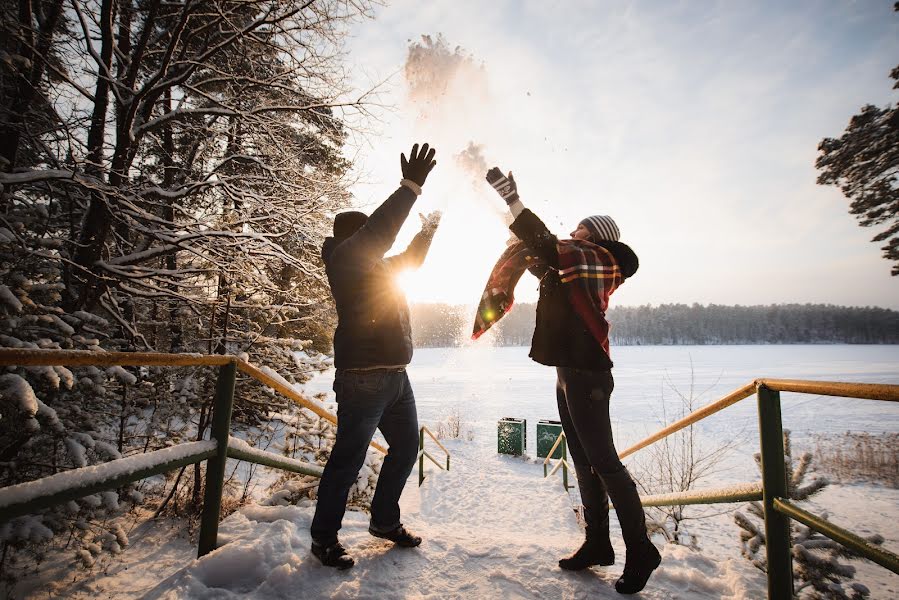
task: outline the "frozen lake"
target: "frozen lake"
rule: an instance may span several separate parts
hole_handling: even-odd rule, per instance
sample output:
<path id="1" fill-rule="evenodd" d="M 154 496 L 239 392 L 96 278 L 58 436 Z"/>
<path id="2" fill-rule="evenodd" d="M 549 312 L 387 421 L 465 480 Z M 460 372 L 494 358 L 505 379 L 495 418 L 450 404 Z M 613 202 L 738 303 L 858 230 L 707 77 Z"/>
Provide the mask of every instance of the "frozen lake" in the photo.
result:
<path id="1" fill-rule="evenodd" d="M 692 382 L 696 408 L 705 405 L 759 377 L 899 384 L 899 345 L 751 345 L 742 346 L 632 346 L 612 348 L 616 386 L 612 397 L 611 414 L 619 451 L 660 429 L 663 401 L 671 423 L 682 402 L 672 388 L 689 396 Z M 452 410 L 458 410 L 472 442 L 485 450 L 496 449 L 496 420 L 509 416 L 528 419 L 527 454 L 536 456 L 536 422 L 540 419 L 557 419 L 554 369 L 531 362 L 524 347 L 491 347 L 486 344 L 460 348 L 418 349 L 408 370 L 416 394 L 420 423 L 433 426 Z M 838 434 L 848 431 L 899 432 L 899 403 L 784 393 L 782 397 L 784 426 L 793 431 L 794 454 L 813 449 L 809 438 L 816 433 Z M 818 514 L 827 512 L 833 521 L 863 535 L 878 533 L 886 538 L 885 547 L 895 552 L 899 546 L 899 490 L 868 484 L 833 484 L 806 506 Z M 758 426 L 755 400 L 754 395 L 698 423 L 701 446 L 712 448 L 728 440 L 738 445 L 723 461 L 717 473 L 697 486 L 708 487 L 760 479 L 752 456 L 758 449 Z M 689 528 L 709 557 L 716 559 L 739 557 L 738 535 L 730 511 L 745 508 L 743 504 L 688 508 L 691 515 L 725 512 L 690 522 Z M 872 588 L 871 598 L 899 598 L 899 577 L 871 563 L 855 561 L 860 581 Z M 333 402 L 333 370 L 318 375 L 305 386 L 307 393 L 324 393 Z M 624 460 L 633 472 L 653 467 L 646 449 Z M 532 461 L 535 481 L 542 477 L 541 461 Z M 577 503 L 576 487 L 572 492 L 572 502 Z"/>
<path id="2" fill-rule="evenodd" d="M 626 346 L 612 348 L 616 383 L 611 410 L 618 449 L 622 449 L 659 429 L 664 401 L 669 423 L 681 406 L 677 392 L 689 396 L 692 390 L 696 408 L 715 400 L 750 381 L 760 377 L 899 384 L 899 345 L 749 345 L 741 346 Z M 538 419 L 558 419 L 555 401 L 555 370 L 530 361 L 526 347 L 492 347 L 485 344 L 459 348 L 417 348 L 408 372 L 416 395 L 420 423 L 432 426 L 449 412 L 458 410 L 465 425 L 479 435 L 491 435 L 498 419 L 511 416 L 528 419 L 528 453 L 535 449 L 535 425 Z M 849 430 L 875 432 L 899 431 L 899 405 L 883 402 L 786 393 L 782 394 L 784 423 L 797 440 L 815 433 L 841 433 Z M 757 448 L 757 415 L 753 396 L 699 423 L 703 433 L 712 438 L 737 438 Z M 318 375 L 304 386 L 309 394 L 325 393 L 330 402 L 335 398 L 331 389 L 334 374 L 332 369 Z"/>

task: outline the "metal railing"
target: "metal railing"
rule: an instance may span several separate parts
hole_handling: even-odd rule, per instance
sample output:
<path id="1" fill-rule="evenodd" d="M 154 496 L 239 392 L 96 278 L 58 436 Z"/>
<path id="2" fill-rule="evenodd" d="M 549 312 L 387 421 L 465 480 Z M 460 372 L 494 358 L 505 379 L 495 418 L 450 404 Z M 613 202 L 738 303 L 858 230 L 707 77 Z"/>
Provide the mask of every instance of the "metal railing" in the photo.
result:
<path id="1" fill-rule="evenodd" d="M 790 519 L 794 519 L 853 550 L 859 555 L 899 575 L 899 555 L 874 545 L 857 535 L 798 507 L 788 499 L 780 392 L 790 392 L 895 402 L 899 402 L 899 385 L 833 382 L 777 379 L 757 379 L 662 429 L 618 454 L 623 458 L 754 394 L 757 398 L 760 439 L 762 481 L 725 488 L 698 490 L 641 497 L 642 506 L 730 503 L 761 499 L 764 507 L 768 589 L 769 599 L 785 600 L 793 598 Z"/>
<path id="2" fill-rule="evenodd" d="M 445 470 L 449 472 L 450 466 L 450 453 L 431 431 L 425 426 L 421 426 L 419 433 L 419 451 L 417 456 L 419 463 L 419 488 L 425 479 L 424 472 L 424 458 L 426 457 L 443 471 L 444 467 L 429 453 L 424 449 L 425 433 L 431 438 L 446 455 L 446 465 Z"/>
<path id="3" fill-rule="evenodd" d="M 562 476 L 563 486 L 566 491 L 572 487 L 568 483 L 568 475 L 571 468 L 567 460 L 567 447 L 565 443 L 566 437 L 563 430 L 557 438 L 551 449 L 549 451 L 543 463 L 544 478 L 554 475 L 558 471 L 561 466 L 562 470 Z M 552 463 L 552 458 L 557 448 L 561 444 L 561 456 L 551 471 L 548 472 L 548 465 Z"/>
<path id="4" fill-rule="evenodd" d="M 120 486 L 198 462 L 207 461 L 207 467 L 198 546 L 198 557 L 211 552 L 216 546 L 227 457 L 303 474 L 321 476 L 322 469 L 317 465 L 256 449 L 229 437 L 237 370 L 241 371 L 330 422 L 337 424 L 337 417 L 317 404 L 309 401 L 278 377 L 267 373 L 234 356 L 219 355 L 0 349 L 0 366 L 218 366 L 213 418 L 209 440 L 179 444 L 164 449 L 63 472 L 37 480 L 0 488 L 0 523 L 47 507 Z M 386 455 L 386 448 L 372 441 L 371 446 Z"/>

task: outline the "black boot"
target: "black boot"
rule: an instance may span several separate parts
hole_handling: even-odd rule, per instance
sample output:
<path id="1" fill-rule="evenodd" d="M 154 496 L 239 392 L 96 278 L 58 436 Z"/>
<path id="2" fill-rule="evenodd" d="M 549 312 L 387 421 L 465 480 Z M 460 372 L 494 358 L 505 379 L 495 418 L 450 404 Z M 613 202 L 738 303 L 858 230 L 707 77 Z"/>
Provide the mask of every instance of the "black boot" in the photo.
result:
<path id="1" fill-rule="evenodd" d="M 382 532 L 370 526 L 369 533 L 374 536 L 392 541 L 397 545 L 403 547 L 415 547 L 421 544 L 422 538 L 413 534 L 407 530 L 404 526 L 401 525 L 396 528 L 388 532 Z"/>
<path id="2" fill-rule="evenodd" d="M 584 516 L 586 523 L 586 538 L 581 547 L 570 556 L 559 560 L 559 567 L 566 570 L 582 570 L 591 566 L 608 566 L 614 564 L 615 559 L 614 552 L 609 537 L 609 510 L 608 497 L 605 486 L 601 478 L 594 472 L 590 466 L 574 464 L 584 510 Z"/>
<path id="3" fill-rule="evenodd" d="M 659 565 L 661 561 L 660 554 L 648 537 L 645 524 L 645 516 L 636 486 L 627 470 L 623 468 L 612 473 L 602 473 L 601 475 L 615 508 L 627 550 L 624 573 L 616 583 L 616 590 L 623 594 L 633 594 L 643 589 L 651 574 Z"/>
<path id="4" fill-rule="evenodd" d="M 633 594 L 642 590 L 645 586 L 652 573 L 661 564 L 661 556 L 653 544 L 649 543 L 647 547 L 639 554 L 632 553 L 629 548 L 623 574 L 616 582 L 615 587 L 616 591 L 622 594 Z"/>
<path id="5" fill-rule="evenodd" d="M 598 541 L 593 540 L 588 536 L 581 547 L 570 556 L 559 560 L 558 563 L 561 569 L 575 571 L 582 570 L 594 565 L 605 566 L 609 566 L 614 564 L 615 560 L 614 551 L 608 538 Z"/>
<path id="6" fill-rule="evenodd" d="M 319 544 L 313 540 L 312 545 L 312 553 L 321 561 L 324 566 L 334 567 L 341 570 L 351 568 L 355 563 L 353 558 L 347 554 L 346 550 L 338 541 L 330 544 Z"/>

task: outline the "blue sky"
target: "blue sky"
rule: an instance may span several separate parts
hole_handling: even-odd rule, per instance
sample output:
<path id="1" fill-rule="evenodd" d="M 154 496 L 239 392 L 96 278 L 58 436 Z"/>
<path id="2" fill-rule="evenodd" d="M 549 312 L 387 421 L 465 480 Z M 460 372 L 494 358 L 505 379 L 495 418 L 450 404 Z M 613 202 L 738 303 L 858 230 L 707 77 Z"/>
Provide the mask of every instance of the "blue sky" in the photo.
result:
<path id="1" fill-rule="evenodd" d="M 390 108 L 375 111 L 379 121 L 350 149 L 362 180 L 354 189 L 358 205 L 369 212 L 391 191 L 399 179 L 397 155 L 417 140 L 430 140 L 438 146 L 438 164 L 420 201 L 422 210 L 443 207 L 446 213 L 429 261 L 408 288 L 412 300 L 474 302 L 505 238 L 491 191 L 454 165 L 452 157 L 470 140 L 483 145 L 488 162 L 515 173 L 523 200 L 558 234 L 567 234 L 586 214 L 611 214 L 642 261 L 640 271 L 612 297 L 617 304 L 822 302 L 899 308 L 899 282 L 871 238 L 877 231 L 858 227 L 838 189 L 815 185 L 817 145 L 823 136 L 838 136 L 862 104 L 896 102 L 888 72 L 899 63 L 899 18 L 888 1 L 759 3 L 719 2 L 491 2 L 451 1 L 411 2 L 404 0 L 376 9 L 376 18 L 354 26 L 348 52 L 357 85 L 387 79 L 378 99 Z M 402 70 L 410 41 L 441 33 L 451 47 L 460 46 L 481 68 L 483 90 L 467 81 L 451 82 L 446 94 L 427 106 L 410 98 Z M 519 284 L 519 300 L 535 299 L 533 281 Z M 414 234 L 417 217 L 401 232 L 398 248 Z"/>

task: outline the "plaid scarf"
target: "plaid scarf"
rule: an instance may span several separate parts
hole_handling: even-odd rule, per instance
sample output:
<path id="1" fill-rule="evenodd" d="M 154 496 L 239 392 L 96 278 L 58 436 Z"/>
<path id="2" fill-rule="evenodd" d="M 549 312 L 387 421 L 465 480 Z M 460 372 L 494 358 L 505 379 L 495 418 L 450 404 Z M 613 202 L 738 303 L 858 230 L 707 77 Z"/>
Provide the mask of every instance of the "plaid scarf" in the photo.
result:
<path id="1" fill-rule="evenodd" d="M 599 245 L 583 240 L 560 240 L 557 245 L 560 281 L 565 285 L 572 307 L 607 354 L 609 354 L 609 325 L 605 318 L 609 297 L 624 279 L 617 262 L 610 251 Z M 510 311 L 514 303 L 514 288 L 525 270 L 532 266 L 545 265 L 544 261 L 533 255 L 523 242 L 516 242 L 504 251 L 491 272 L 477 311 L 472 338 L 477 339 L 494 324 Z"/>

